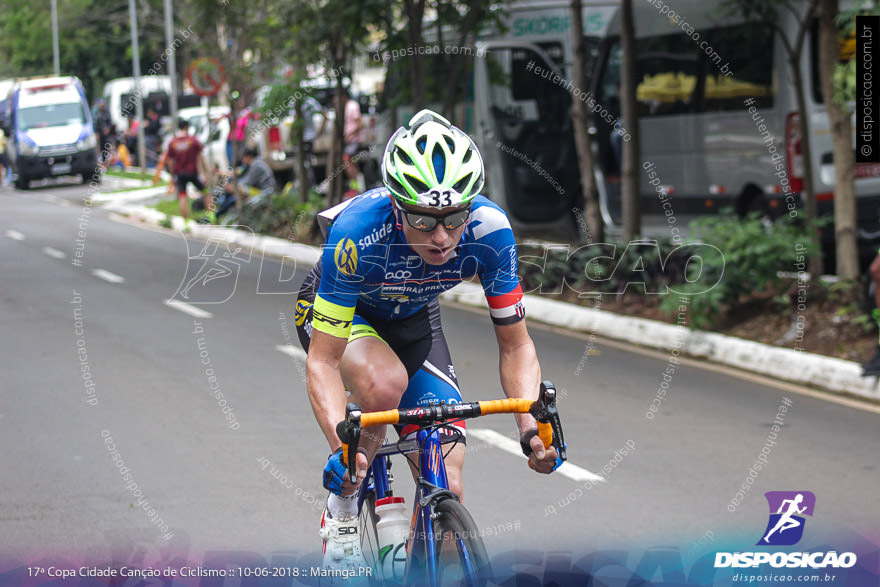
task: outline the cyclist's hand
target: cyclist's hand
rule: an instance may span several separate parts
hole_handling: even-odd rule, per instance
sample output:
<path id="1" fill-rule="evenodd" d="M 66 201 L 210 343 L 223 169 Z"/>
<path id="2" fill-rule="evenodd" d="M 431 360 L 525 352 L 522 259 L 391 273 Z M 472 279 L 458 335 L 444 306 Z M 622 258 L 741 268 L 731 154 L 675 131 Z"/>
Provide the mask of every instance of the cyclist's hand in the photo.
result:
<path id="1" fill-rule="evenodd" d="M 557 461 L 558 455 L 555 447 L 551 447 L 545 448 L 543 443 L 537 434 L 537 429 L 530 429 L 521 435 L 521 443 L 524 453 L 527 454 L 529 467 L 537 472 L 545 474 L 549 474 L 557 468 Z"/>
<path id="2" fill-rule="evenodd" d="M 337 495 L 350 494 L 356 486 L 350 483 L 348 479 L 348 468 L 342 461 L 342 448 L 335 450 L 330 456 L 323 472 L 323 486 L 329 491 Z M 366 476 L 366 472 L 368 464 L 365 453 L 358 451 L 357 458 L 357 471 L 358 485 Z"/>

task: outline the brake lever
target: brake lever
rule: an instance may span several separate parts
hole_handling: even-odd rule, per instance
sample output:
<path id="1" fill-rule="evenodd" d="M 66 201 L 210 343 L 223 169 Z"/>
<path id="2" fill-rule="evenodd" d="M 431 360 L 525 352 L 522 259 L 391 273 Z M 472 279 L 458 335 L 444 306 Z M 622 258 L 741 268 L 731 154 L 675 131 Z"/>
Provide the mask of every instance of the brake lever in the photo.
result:
<path id="1" fill-rule="evenodd" d="M 349 481 L 353 484 L 357 483 L 356 465 L 359 442 L 361 434 L 361 417 L 362 411 L 356 403 L 351 402 L 346 405 L 346 419 L 338 423 L 336 429 L 337 434 L 342 442 L 342 459 L 344 464 L 348 466 Z"/>
<path id="2" fill-rule="evenodd" d="M 557 393 L 554 385 L 549 379 L 541 382 L 540 386 L 539 401 L 534 403 L 530 411 L 532 415 L 537 421 L 550 424 L 553 434 L 552 444 L 556 449 L 559 457 L 557 467 L 563 462 L 567 460 L 566 450 L 567 446 L 565 442 L 561 422 L 556 403 Z"/>

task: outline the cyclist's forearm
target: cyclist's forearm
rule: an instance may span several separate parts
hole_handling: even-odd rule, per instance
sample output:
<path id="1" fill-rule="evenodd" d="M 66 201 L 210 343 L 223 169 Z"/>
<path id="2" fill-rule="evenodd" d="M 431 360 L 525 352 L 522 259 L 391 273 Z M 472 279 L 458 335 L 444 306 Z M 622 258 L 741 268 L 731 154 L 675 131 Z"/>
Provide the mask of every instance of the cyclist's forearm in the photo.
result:
<path id="1" fill-rule="evenodd" d="M 331 451 L 341 447 L 341 442 L 336 433 L 336 424 L 345 418 L 346 394 L 339 369 L 326 362 L 309 358 L 306 363 L 309 399 L 317 421 L 329 444 Z"/>
<path id="2" fill-rule="evenodd" d="M 535 349 L 532 342 L 529 338 L 526 342 L 509 349 L 501 349 L 500 356 L 500 371 L 502 388 L 508 398 L 523 398 L 533 400 L 538 399 L 538 392 L 541 379 L 540 367 Z M 537 426 L 536 420 L 529 414 L 516 414 L 515 417 L 519 428 L 521 432 Z"/>

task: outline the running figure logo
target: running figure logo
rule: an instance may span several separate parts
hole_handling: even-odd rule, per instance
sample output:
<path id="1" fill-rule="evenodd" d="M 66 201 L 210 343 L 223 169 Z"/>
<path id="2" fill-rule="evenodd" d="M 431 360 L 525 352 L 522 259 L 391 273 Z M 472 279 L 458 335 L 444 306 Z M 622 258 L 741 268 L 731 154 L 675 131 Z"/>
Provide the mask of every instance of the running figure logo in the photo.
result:
<path id="1" fill-rule="evenodd" d="M 797 543 L 803 535 L 805 519 L 802 515 L 813 516 L 816 499 L 814 493 L 807 491 L 772 491 L 765 494 L 770 510 L 770 514 L 768 524 L 763 536 L 757 545 L 789 546 Z"/>
<path id="2" fill-rule="evenodd" d="M 251 261 L 251 247 L 222 241 L 218 239 L 210 239 L 201 246 L 201 250 L 195 255 L 188 255 L 187 267 L 180 285 L 173 298 L 200 303 L 222 303 L 231 298 L 235 291 L 241 266 Z M 190 239 L 186 239 L 188 249 L 190 245 Z"/>

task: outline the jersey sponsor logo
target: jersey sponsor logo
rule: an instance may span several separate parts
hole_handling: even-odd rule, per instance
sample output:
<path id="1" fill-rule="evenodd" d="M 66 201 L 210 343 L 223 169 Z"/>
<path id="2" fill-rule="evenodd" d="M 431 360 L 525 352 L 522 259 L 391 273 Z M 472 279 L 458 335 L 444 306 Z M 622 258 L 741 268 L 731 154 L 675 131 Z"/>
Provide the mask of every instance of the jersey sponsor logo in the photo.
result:
<path id="1" fill-rule="evenodd" d="M 336 245 L 334 256 L 335 265 L 340 272 L 347 276 L 353 276 L 357 269 L 358 258 L 357 249 L 353 241 L 349 238 L 345 238 Z"/>
<path id="2" fill-rule="evenodd" d="M 390 271 L 385 274 L 385 279 L 407 279 L 412 277 L 412 272 L 403 270 L 398 270 L 394 271 Z"/>
<path id="3" fill-rule="evenodd" d="M 304 323 L 309 310 L 312 306 L 312 302 L 304 300 L 298 300 L 296 305 L 295 314 L 295 324 L 298 326 L 302 326 Z"/>
<path id="4" fill-rule="evenodd" d="M 379 228 L 375 229 L 369 234 L 363 238 L 358 241 L 359 248 L 363 249 L 377 242 L 389 234 L 393 228 L 393 224 L 387 223 Z"/>

